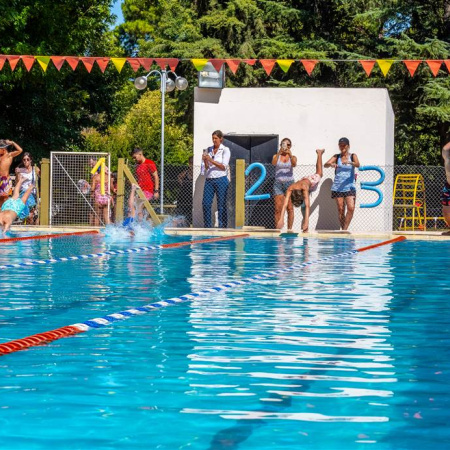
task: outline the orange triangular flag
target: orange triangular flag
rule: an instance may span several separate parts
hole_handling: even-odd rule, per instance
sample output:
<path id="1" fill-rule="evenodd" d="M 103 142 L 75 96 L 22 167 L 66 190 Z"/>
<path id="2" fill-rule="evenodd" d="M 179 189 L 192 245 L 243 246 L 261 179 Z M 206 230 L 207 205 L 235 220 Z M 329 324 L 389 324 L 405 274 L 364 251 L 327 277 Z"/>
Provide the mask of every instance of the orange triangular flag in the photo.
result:
<path id="1" fill-rule="evenodd" d="M 138 60 L 143 68 L 147 71 L 150 71 L 153 61 L 153 59 L 151 58 L 138 58 Z"/>
<path id="2" fill-rule="evenodd" d="M 168 60 L 168 64 L 171 71 L 175 72 L 176 69 L 178 65 L 179 61 L 179 59 L 173 58 L 169 58 Z"/>
<path id="3" fill-rule="evenodd" d="M 51 59 L 54 65 L 57 69 L 59 72 L 65 60 L 65 57 L 57 56 L 52 56 Z"/>
<path id="4" fill-rule="evenodd" d="M 300 60 L 308 74 L 310 76 L 315 66 L 318 62 L 318 60 Z"/>
<path id="5" fill-rule="evenodd" d="M 139 69 L 141 65 L 138 59 L 136 58 L 127 58 L 127 60 L 129 64 L 135 73 L 138 69 Z"/>
<path id="6" fill-rule="evenodd" d="M 426 60 L 426 61 L 432 72 L 434 76 L 435 77 L 436 77 L 438 73 L 443 62 L 443 60 Z"/>
<path id="7" fill-rule="evenodd" d="M 110 58 L 106 57 L 100 57 L 95 59 L 102 73 L 104 73 L 109 62 Z"/>
<path id="8" fill-rule="evenodd" d="M 257 60 L 255 59 L 246 59 L 242 60 L 242 61 L 252 66 L 256 63 Z"/>
<path id="9" fill-rule="evenodd" d="M 214 69 L 219 73 L 222 68 L 223 64 L 225 63 L 225 59 L 210 59 L 209 62 L 213 65 Z"/>
<path id="10" fill-rule="evenodd" d="M 87 71 L 90 73 L 92 69 L 96 59 L 95 57 L 81 57 L 80 59 L 83 63 Z"/>
<path id="11" fill-rule="evenodd" d="M 7 56 L 7 59 L 10 65 L 12 71 L 14 71 L 20 59 L 20 56 Z"/>
<path id="12" fill-rule="evenodd" d="M 363 67 L 368 77 L 369 76 L 370 76 L 376 61 L 374 60 L 359 60 L 359 61 Z"/>
<path id="13" fill-rule="evenodd" d="M 65 58 L 67 62 L 74 72 L 75 68 L 76 69 L 79 62 L 79 58 L 77 57 L 67 57 Z"/>
<path id="14" fill-rule="evenodd" d="M 242 60 L 236 59 L 227 59 L 226 61 L 229 68 L 232 72 L 235 75 L 238 68 L 241 61 Z"/>
<path id="15" fill-rule="evenodd" d="M 445 60 L 444 62 L 449 72 L 450 72 L 450 60 Z"/>
<path id="16" fill-rule="evenodd" d="M 412 78 L 414 76 L 415 72 L 422 61 L 420 60 L 405 60 L 403 61 L 409 72 Z"/>
<path id="17" fill-rule="evenodd" d="M 28 72 L 30 71 L 35 61 L 35 60 L 34 56 L 31 56 L 27 55 L 25 56 L 21 56 L 21 58 Z"/>
<path id="18" fill-rule="evenodd" d="M 0 72 L 3 68 L 4 64 L 6 60 L 6 56 L 0 56 Z"/>
<path id="19" fill-rule="evenodd" d="M 272 71 L 276 61 L 275 59 L 259 59 L 260 62 L 266 72 L 267 75 L 270 75 Z"/>
<path id="20" fill-rule="evenodd" d="M 170 70 L 175 71 L 176 68 L 178 64 L 179 60 L 175 58 L 155 58 L 155 61 L 158 66 L 162 69 L 166 69 L 166 66 L 169 66 Z"/>

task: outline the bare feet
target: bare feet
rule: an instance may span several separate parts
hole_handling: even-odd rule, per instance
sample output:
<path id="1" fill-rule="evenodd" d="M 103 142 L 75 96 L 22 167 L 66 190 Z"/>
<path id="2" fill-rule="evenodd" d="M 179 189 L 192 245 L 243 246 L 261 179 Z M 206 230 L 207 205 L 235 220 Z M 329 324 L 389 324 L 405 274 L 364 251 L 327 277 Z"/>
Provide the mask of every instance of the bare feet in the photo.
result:
<path id="1" fill-rule="evenodd" d="M 325 149 L 316 149 L 316 153 L 319 155 L 322 155 L 325 151 Z"/>

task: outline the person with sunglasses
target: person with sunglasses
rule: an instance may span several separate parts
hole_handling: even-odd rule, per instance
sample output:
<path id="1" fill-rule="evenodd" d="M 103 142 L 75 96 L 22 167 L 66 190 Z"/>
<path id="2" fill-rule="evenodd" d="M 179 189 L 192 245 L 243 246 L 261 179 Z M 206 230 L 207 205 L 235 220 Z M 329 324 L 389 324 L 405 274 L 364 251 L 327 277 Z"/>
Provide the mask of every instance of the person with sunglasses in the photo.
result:
<path id="1" fill-rule="evenodd" d="M 32 156 L 29 152 L 23 153 L 21 162 L 15 170 L 16 180 L 20 178 L 22 179 L 20 190 L 20 198 L 24 195 L 30 185 L 37 186 L 37 180 L 40 175 L 40 169 L 34 164 Z M 27 218 L 29 219 L 28 224 L 39 224 L 39 218 L 37 212 L 38 200 L 36 187 L 30 193 L 27 199 L 26 204 L 27 207 L 21 215 L 18 218 L 23 220 Z M 24 217 L 23 214 L 27 214 Z"/>
<path id="2" fill-rule="evenodd" d="M 274 195 L 274 205 L 275 227 L 280 221 L 286 194 L 289 187 L 295 182 L 293 174 L 293 169 L 297 164 L 297 158 L 293 156 L 291 151 L 292 143 L 289 138 L 284 138 L 281 142 L 279 151 L 272 157 L 272 164 L 275 168 Z M 294 208 L 291 200 L 289 199 L 286 210 L 288 218 L 287 223 L 288 230 L 292 230 L 294 219 Z"/>

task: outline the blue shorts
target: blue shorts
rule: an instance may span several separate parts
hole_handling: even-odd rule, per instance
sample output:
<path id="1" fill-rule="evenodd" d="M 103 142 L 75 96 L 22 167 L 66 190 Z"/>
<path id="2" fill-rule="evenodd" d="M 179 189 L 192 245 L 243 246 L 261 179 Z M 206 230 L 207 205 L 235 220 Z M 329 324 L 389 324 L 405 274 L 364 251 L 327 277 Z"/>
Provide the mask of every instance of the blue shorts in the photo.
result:
<path id="1" fill-rule="evenodd" d="M 8 198 L 4 203 L 1 208 L 1 211 L 11 211 L 15 212 L 18 217 L 21 218 L 21 214 L 23 215 L 24 211 L 28 211 L 28 209 L 24 203 L 20 198 L 18 199 Z"/>
<path id="2" fill-rule="evenodd" d="M 293 184 L 295 180 L 293 179 L 285 181 L 275 180 L 273 188 L 275 196 L 279 195 L 283 195 L 283 197 L 286 193 L 288 188 Z"/>

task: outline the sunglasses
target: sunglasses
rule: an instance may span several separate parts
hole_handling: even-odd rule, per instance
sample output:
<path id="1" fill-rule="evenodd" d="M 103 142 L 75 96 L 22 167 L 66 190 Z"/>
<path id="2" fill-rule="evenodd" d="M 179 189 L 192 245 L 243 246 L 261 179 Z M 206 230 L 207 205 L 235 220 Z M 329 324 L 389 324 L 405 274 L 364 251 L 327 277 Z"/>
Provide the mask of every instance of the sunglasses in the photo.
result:
<path id="1" fill-rule="evenodd" d="M 31 161 L 31 159 L 29 158 L 23 158 L 23 161 Z"/>

